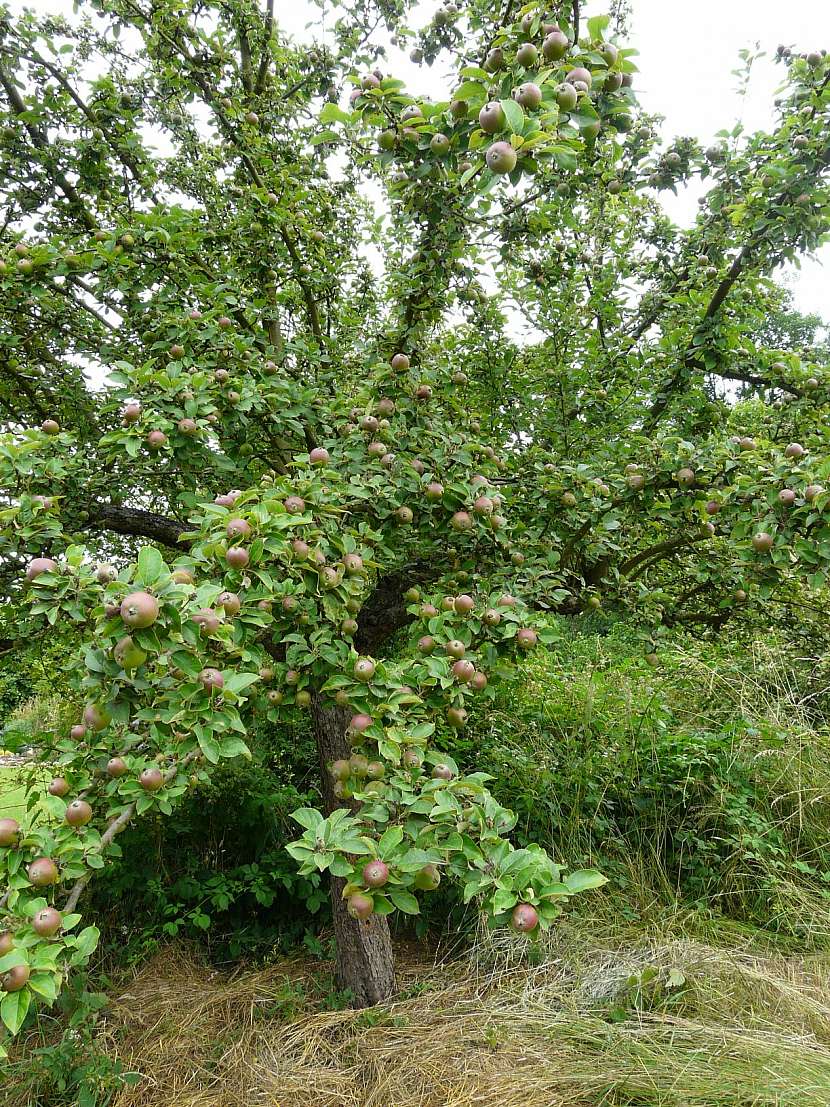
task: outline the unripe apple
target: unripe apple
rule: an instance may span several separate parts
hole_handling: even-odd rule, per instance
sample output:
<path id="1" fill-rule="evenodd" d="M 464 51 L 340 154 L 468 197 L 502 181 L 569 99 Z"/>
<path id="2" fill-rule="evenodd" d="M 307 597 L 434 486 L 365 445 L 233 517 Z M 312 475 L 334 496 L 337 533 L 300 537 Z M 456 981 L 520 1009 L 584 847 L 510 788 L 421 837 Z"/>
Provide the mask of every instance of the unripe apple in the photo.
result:
<path id="1" fill-rule="evenodd" d="M 592 84 L 592 76 L 589 70 L 584 67 L 576 67 L 566 74 L 565 82 L 572 84 L 576 82 L 582 82 L 589 90 Z"/>
<path id="2" fill-rule="evenodd" d="M 228 591 L 223 591 L 217 598 L 217 602 L 224 610 L 228 615 L 233 616 L 239 613 L 241 606 L 241 601 L 238 595 Z"/>
<path id="3" fill-rule="evenodd" d="M 221 672 L 214 668 L 205 668 L 199 673 L 198 678 L 199 682 L 205 690 L 211 693 L 215 691 L 221 691 L 224 686 L 224 678 Z"/>
<path id="4" fill-rule="evenodd" d="M 14 942 L 12 932 L 5 930 L 0 932 L 0 957 L 6 956 L 14 947 Z"/>
<path id="5" fill-rule="evenodd" d="M 268 690 L 267 699 L 270 705 L 274 706 L 278 706 L 283 702 L 284 696 L 282 692 L 276 689 Z"/>
<path id="6" fill-rule="evenodd" d="M 398 522 L 407 525 L 412 523 L 413 519 L 413 512 L 408 506 L 404 505 L 396 509 L 395 513 L 395 517 Z"/>
<path id="7" fill-rule="evenodd" d="M 502 130 L 506 127 L 506 119 L 504 111 L 499 101 L 492 101 L 485 104 L 480 111 L 478 119 L 480 128 L 487 133 L 492 134 L 496 133 Z"/>
<path id="8" fill-rule="evenodd" d="M 408 370 L 410 366 L 410 359 L 405 353 L 395 353 L 390 360 L 391 368 L 398 371 Z"/>
<path id="9" fill-rule="evenodd" d="M 542 101 L 542 91 L 539 86 L 532 82 L 526 82 L 518 87 L 513 94 L 513 99 L 522 107 L 529 110 L 534 110 L 538 109 Z"/>
<path id="10" fill-rule="evenodd" d="M 807 502 L 812 503 L 823 491 L 823 487 L 815 484 L 811 484 L 805 487 L 804 497 Z"/>
<path id="11" fill-rule="evenodd" d="M 428 501 L 433 502 L 437 502 L 443 497 L 444 491 L 443 485 L 438 482 L 429 482 L 425 489 L 425 496 Z"/>
<path id="12" fill-rule="evenodd" d="M 430 142 L 430 149 L 433 154 L 437 156 L 444 156 L 449 152 L 451 144 L 449 138 L 445 135 L 441 133 L 436 133 L 432 138 Z"/>
<path id="13" fill-rule="evenodd" d="M 52 436 L 56 435 L 60 433 L 60 427 L 57 421 L 53 419 L 47 419 L 42 422 L 41 429 L 42 433 Z"/>
<path id="14" fill-rule="evenodd" d="M 767 532 L 756 532 L 752 539 L 753 548 L 758 552 L 768 552 L 773 548 L 774 542 L 773 536 Z"/>
<path id="15" fill-rule="evenodd" d="M 469 683 L 476 672 L 473 663 L 466 659 L 459 659 L 453 663 L 452 668 L 453 676 L 461 683 Z"/>
<path id="16" fill-rule="evenodd" d="M 191 618 L 200 626 L 203 633 L 209 636 L 215 633 L 219 628 L 222 621 L 218 613 L 209 608 L 204 608 L 198 610 Z"/>
<path id="17" fill-rule="evenodd" d="M 528 650 L 532 648 L 537 644 L 538 638 L 536 631 L 531 628 L 522 628 L 517 631 L 516 639 L 517 645 L 524 650 Z"/>
<path id="18" fill-rule="evenodd" d="M 404 767 L 412 770 L 421 768 L 423 761 L 423 753 L 416 747 L 405 747 L 402 756 L 402 760 Z"/>
<path id="19" fill-rule="evenodd" d="M 503 51 L 499 48 L 492 48 L 487 54 L 484 62 L 482 68 L 491 73 L 498 72 L 504 65 L 504 56 Z"/>
<path id="20" fill-rule="evenodd" d="M 85 800 L 77 799 L 69 803 L 66 809 L 65 816 L 65 820 L 68 825 L 75 827 L 80 827 L 86 825 L 91 819 L 93 814 L 91 806 Z"/>
<path id="21" fill-rule="evenodd" d="M 20 829 L 19 823 L 14 818 L 2 818 L 0 821 L 0 847 L 4 848 L 8 848 L 16 845 Z"/>
<path id="22" fill-rule="evenodd" d="M 336 780 L 346 780 L 350 774 L 350 769 L 349 760 L 340 758 L 332 762 L 329 770 L 332 777 Z"/>
<path id="23" fill-rule="evenodd" d="M 286 511 L 290 514 L 301 514 L 305 509 L 305 502 L 300 496 L 293 495 L 286 497 L 284 504 Z"/>
<path id="24" fill-rule="evenodd" d="M 349 760 L 350 772 L 353 776 L 360 778 L 365 777 L 368 771 L 368 758 L 363 754 L 352 754 Z"/>
<path id="25" fill-rule="evenodd" d="M 491 145 L 486 152 L 485 161 L 491 172 L 501 175 L 512 172 L 517 163 L 517 153 L 508 142 L 500 141 Z"/>
<path id="26" fill-rule="evenodd" d="M 359 658 L 355 663 L 353 673 L 356 680 L 363 682 L 369 682 L 375 674 L 376 666 L 374 662 L 368 658 Z"/>
<path id="27" fill-rule="evenodd" d="M 161 430 L 153 430 L 148 433 L 146 437 L 146 441 L 149 448 L 153 450 L 158 450 L 164 447 L 167 443 L 167 437 Z"/>
<path id="28" fill-rule="evenodd" d="M 28 965 L 19 965 L 11 968 L 0 976 L 0 987 L 4 992 L 11 993 L 21 991 L 26 985 L 29 979 L 31 970 Z"/>
<path id="29" fill-rule="evenodd" d="M 487 685 L 488 681 L 487 676 L 482 672 L 478 671 L 474 673 L 472 678 L 469 683 L 471 688 L 475 691 L 482 691 Z"/>
<path id="30" fill-rule="evenodd" d="M 389 870 L 387 865 L 380 859 L 368 862 L 363 868 L 362 873 L 363 882 L 370 888 L 379 888 L 386 884 L 389 878 Z"/>
<path id="31" fill-rule="evenodd" d="M 513 929 L 521 933 L 526 933 L 535 929 L 538 924 L 538 914 L 535 908 L 528 904 L 518 904 L 514 909 L 511 916 L 511 925 Z"/>
<path id="32" fill-rule="evenodd" d="M 445 653 L 449 656 L 458 659 L 463 658 L 465 654 L 466 650 L 464 643 L 459 640 L 449 640 L 444 647 Z"/>
<path id="33" fill-rule="evenodd" d="M 233 546 L 228 549 L 225 556 L 228 564 L 231 568 L 237 569 L 241 569 L 247 566 L 249 562 L 250 556 L 247 550 L 243 547 L 237 546 Z"/>
<path id="34" fill-rule="evenodd" d="M 57 883 L 59 879 L 58 869 L 53 860 L 47 857 L 40 857 L 29 864 L 27 871 L 27 875 L 31 884 L 37 887 L 46 887 Z"/>
<path id="35" fill-rule="evenodd" d="M 374 911 L 374 904 L 371 898 L 360 893 L 356 893 L 347 899 L 347 912 L 351 917 L 360 921 L 364 921 L 370 917 Z"/>
<path id="36" fill-rule="evenodd" d="M 447 712 L 447 718 L 449 725 L 456 729 L 460 729 L 466 724 L 467 718 L 467 713 L 463 708 L 455 707 L 450 707 Z"/>
<path id="37" fill-rule="evenodd" d="M 435 639 L 431 636 L 427 635 L 421 637 L 418 641 L 417 646 L 419 651 L 423 654 L 429 654 L 433 652 L 436 644 Z"/>
<path id="38" fill-rule="evenodd" d="M 365 713 L 359 713 L 352 716 L 348 728 L 356 734 L 363 734 L 373 723 L 373 717 Z"/>
<path id="39" fill-rule="evenodd" d="M 497 626 L 501 621 L 502 616 L 496 609 L 490 608 L 484 613 L 483 620 L 486 625 L 491 626 Z"/>
<path id="40" fill-rule="evenodd" d="M 687 467 L 683 467 L 677 471 L 676 476 L 677 483 L 684 487 L 691 487 L 695 484 L 696 476 L 693 470 Z"/>
<path id="41" fill-rule="evenodd" d="M 429 863 L 419 870 L 414 879 L 414 887 L 419 890 L 424 891 L 434 891 L 440 883 L 441 877 L 439 869 L 435 864 Z"/>
<path id="42" fill-rule="evenodd" d="M 109 724 L 111 720 L 111 715 L 109 710 L 106 706 L 93 703 L 86 704 L 83 714 L 84 722 L 87 728 L 96 732 L 104 730 Z"/>
<path id="43" fill-rule="evenodd" d="M 343 558 L 343 563 L 345 571 L 348 576 L 356 576 L 362 574 L 364 569 L 364 565 L 362 557 L 355 553 L 346 553 Z"/>
<path id="44" fill-rule="evenodd" d="M 161 789 L 164 783 L 164 777 L 160 769 L 154 766 L 143 769 L 139 777 L 140 786 L 147 792 L 155 792 Z"/>
<path id="45" fill-rule="evenodd" d="M 785 488 L 780 491 L 778 495 L 779 502 L 786 507 L 792 506 L 796 498 L 796 494 L 794 490 L 789 488 Z"/>
<path id="46" fill-rule="evenodd" d="M 158 600 L 148 592 L 141 591 L 128 594 L 122 601 L 120 608 L 121 618 L 126 625 L 134 629 L 144 629 L 154 624 L 159 615 L 160 609 Z"/>
<path id="47" fill-rule="evenodd" d="M 465 532 L 469 531 L 473 528 L 474 522 L 472 517 L 467 511 L 456 511 L 451 518 L 450 524 L 453 529 L 459 532 Z"/>
<path id="48" fill-rule="evenodd" d="M 548 34 L 543 40 L 542 51 L 544 58 L 548 61 L 557 61 L 564 57 L 568 50 L 570 44 L 566 35 L 558 29 Z"/>
<path id="49" fill-rule="evenodd" d="M 53 796 L 62 797 L 68 793 L 70 787 L 68 781 L 62 777 L 53 778 L 48 787 L 48 793 Z"/>
<path id="50" fill-rule="evenodd" d="M 47 558 L 34 558 L 29 563 L 27 567 L 25 576 L 27 581 L 30 582 L 37 578 L 41 573 L 54 573 L 57 569 L 57 564 L 53 559 Z"/>
<path id="51" fill-rule="evenodd" d="M 106 771 L 108 776 L 114 779 L 122 778 L 129 770 L 128 766 L 124 759 L 116 756 L 110 759 L 107 763 Z"/>

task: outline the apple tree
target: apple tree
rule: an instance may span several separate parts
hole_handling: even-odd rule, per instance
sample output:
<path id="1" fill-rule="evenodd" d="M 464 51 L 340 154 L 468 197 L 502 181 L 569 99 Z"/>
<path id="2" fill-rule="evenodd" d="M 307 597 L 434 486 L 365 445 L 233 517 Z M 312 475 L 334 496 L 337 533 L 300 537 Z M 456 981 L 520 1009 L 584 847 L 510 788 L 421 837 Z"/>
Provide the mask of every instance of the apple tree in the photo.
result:
<path id="1" fill-rule="evenodd" d="M 297 810 L 298 838 L 288 848 L 303 873 L 330 877 L 340 983 L 363 1005 L 387 997 L 395 982 L 387 915 L 412 914 L 443 879 L 457 882 L 494 922 L 534 935 L 550 926 L 568 898 L 603 882 L 595 871 L 570 872 L 540 848 L 512 848 L 513 815 L 488 792 L 484 774 L 460 770 L 440 742 L 528 651 L 556 646 L 558 619 L 607 606 L 630 613 L 652 653 L 665 627 L 684 620 L 714 627 L 800 576 L 820 590 L 830 553 L 824 489 L 827 385 L 797 325 L 769 328 L 770 318 L 792 319 L 770 276 L 782 262 L 816 246 L 826 231 L 830 62 L 779 51 L 786 81 L 770 133 L 731 133 L 706 152 L 687 139 L 658 150 L 658 126 L 638 109 L 623 17 L 585 16 L 578 4 L 446 4 L 417 37 L 407 29 L 408 3 L 335 4 L 336 26 L 328 41 L 299 46 L 280 33 L 273 3 L 97 1 L 70 17 L 0 16 L 2 234 L 0 375 L 3 574 L 24 635 L 73 626 L 80 714 L 68 733 L 52 736 L 53 781 L 31 821 L 0 820 L 3 930 L 0 940 L 1 1019 L 14 1034 L 36 998 L 52 1002 L 68 972 L 94 952 L 98 930 L 81 913 L 83 889 L 119 850 L 118 831 L 147 812 L 166 813 L 222 759 L 247 756 L 257 719 L 309 714 L 320 758 L 320 808 Z M 414 97 L 383 63 L 385 36 L 430 64 L 452 63 L 442 100 Z M 669 223 L 658 194 L 695 176 L 706 186 L 699 218 L 688 231 Z M 365 197 L 368 181 L 382 194 L 383 219 Z"/>

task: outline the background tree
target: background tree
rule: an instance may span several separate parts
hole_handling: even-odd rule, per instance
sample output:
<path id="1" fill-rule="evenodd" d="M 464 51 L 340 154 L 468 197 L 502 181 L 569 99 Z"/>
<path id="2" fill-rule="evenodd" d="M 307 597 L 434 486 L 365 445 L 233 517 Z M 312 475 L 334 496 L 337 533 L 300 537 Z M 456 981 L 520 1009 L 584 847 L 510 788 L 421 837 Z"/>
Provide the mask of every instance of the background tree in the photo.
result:
<path id="1" fill-rule="evenodd" d="M 512 814 L 440 750 L 441 728 L 464 726 L 468 697 L 488 697 L 516 651 L 556 641 L 549 612 L 573 614 L 611 603 L 632 612 L 651 656 L 665 626 L 682 621 L 717 628 L 756 598 L 789 594 L 798 569 L 812 590 L 823 586 L 830 547 L 824 509 L 826 383 L 809 347 L 810 326 L 788 315 L 768 276 L 785 260 L 818 244 L 827 225 L 829 66 L 823 55 L 778 54 L 789 75 L 773 130 L 702 150 L 682 138 L 658 152 L 655 123 L 636 114 L 630 53 L 606 38 L 621 26 L 570 5 L 444 6 L 416 48 L 429 60 L 451 47 L 460 70 L 442 103 L 417 101 L 376 65 L 378 26 L 404 39 L 405 4 L 344 9 L 335 47 L 296 48 L 278 36 L 271 6 L 108 3 L 80 21 L 4 17 L 0 26 L 0 82 L 6 94 L 2 155 L 5 255 L 0 271 L 6 315 L 0 369 L 8 430 L 0 445 L 4 491 L 2 547 L 13 597 L 24 587 L 33 620 L 76 625 L 83 718 L 55 739 L 56 767 L 43 819 L 0 825 L 0 859 L 7 876 L 0 1015 L 14 1033 L 35 994 L 52 1001 L 69 969 L 89 958 L 98 935 L 75 911 L 89 878 L 118 852 L 117 833 L 135 816 L 172 806 L 221 759 L 246 755 L 249 720 L 310 711 L 321 765 L 322 808 L 296 812 L 302 835 L 289 849 L 304 873 L 330 872 L 340 980 L 359 1005 L 378 1001 L 394 987 L 388 913 L 417 913 L 419 898 L 450 876 L 494 919 L 530 933 L 550 925 L 564 900 L 603 881 L 595 871 L 564 873 L 540 848 L 511 849 Z M 669 223 L 653 194 L 697 174 L 710 181 L 697 223 L 686 232 Z M 367 174 L 387 187 L 391 214 L 382 232 L 359 192 Z M 388 277 L 376 281 L 357 247 L 365 239 L 383 252 Z M 329 174 L 324 152 L 336 144 L 347 156 L 343 172 Z M 756 397 L 735 426 L 734 388 Z M 513 305 L 539 334 L 518 338 Z"/>

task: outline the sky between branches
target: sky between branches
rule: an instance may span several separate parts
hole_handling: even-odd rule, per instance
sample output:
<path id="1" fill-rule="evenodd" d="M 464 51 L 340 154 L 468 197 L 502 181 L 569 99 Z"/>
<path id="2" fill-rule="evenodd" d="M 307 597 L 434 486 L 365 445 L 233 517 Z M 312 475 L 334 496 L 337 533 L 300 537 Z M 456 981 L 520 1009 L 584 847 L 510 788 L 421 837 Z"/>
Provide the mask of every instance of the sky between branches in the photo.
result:
<path id="1" fill-rule="evenodd" d="M 635 86 L 646 110 L 665 115 L 664 136 L 692 135 L 708 145 L 718 131 L 740 120 L 748 130 L 768 127 L 772 119 L 773 99 L 784 70 L 772 64 L 771 57 L 780 41 L 800 51 L 830 47 L 830 3 L 826 0 L 796 0 L 785 6 L 778 0 L 698 0 L 693 4 L 682 4 L 677 0 L 632 0 L 633 13 L 630 45 L 638 48 L 640 73 Z M 814 259 L 803 259 L 800 271 L 790 265 L 782 277 L 792 289 L 799 310 L 816 312 L 830 322 L 830 245 L 825 246 Z M 411 92 L 438 99 L 451 91 L 452 75 L 446 60 L 431 68 L 411 64 L 406 53 L 390 47 L 384 68 L 404 80 Z M 302 42 L 321 36 L 320 7 L 311 0 L 277 0 L 276 11 L 279 27 Z M 671 217 L 686 225 L 694 218 L 701 189 L 692 186 L 676 198 L 665 192 L 661 196 Z M 740 65 L 739 50 L 759 47 L 768 55 L 753 64 L 753 76 L 746 96 L 740 95 L 734 70 Z M 72 0 L 6 0 L 14 14 L 26 7 L 55 14 L 72 15 Z M 428 22 L 438 5 L 438 0 L 420 0 L 411 23 L 416 27 Z M 585 5 L 590 13 L 604 10 L 602 0 Z"/>

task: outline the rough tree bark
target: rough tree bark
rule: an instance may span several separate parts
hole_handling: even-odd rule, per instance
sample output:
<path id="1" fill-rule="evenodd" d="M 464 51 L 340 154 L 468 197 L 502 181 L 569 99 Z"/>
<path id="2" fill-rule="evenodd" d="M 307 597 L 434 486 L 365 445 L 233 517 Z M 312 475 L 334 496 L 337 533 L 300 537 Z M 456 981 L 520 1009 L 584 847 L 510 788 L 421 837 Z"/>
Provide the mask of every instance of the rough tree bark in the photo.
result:
<path id="1" fill-rule="evenodd" d="M 342 893 L 345 882 L 343 878 L 331 877 L 331 898 L 337 954 L 336 971 L 338 986 L 351 992 L 353 1007 L 364 1007 L 373 1005 L 389 997 L 394 988 L 394 960 L 388 923 L 384 916 L 373 916 L 364 921 L 353 919 L 347 912 Z M 315 697 L 312 704 L 314 731 L 320 762 L 324 806 L 327 814 L 342 804 L 334 795 L 332 778 L 327 770 L 328 763 L 338 758 L 349 758 L 350 750 L 346 732 L 350 716 L 348 711 Z"/>

